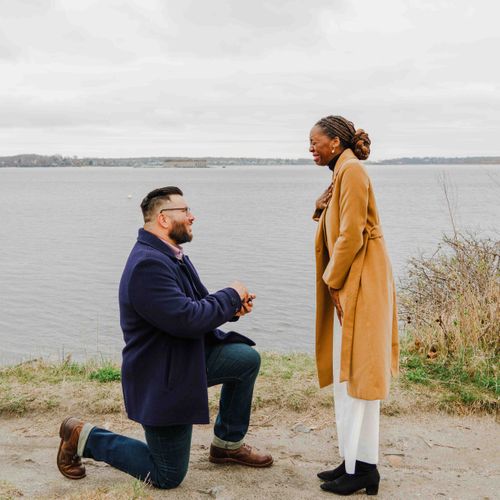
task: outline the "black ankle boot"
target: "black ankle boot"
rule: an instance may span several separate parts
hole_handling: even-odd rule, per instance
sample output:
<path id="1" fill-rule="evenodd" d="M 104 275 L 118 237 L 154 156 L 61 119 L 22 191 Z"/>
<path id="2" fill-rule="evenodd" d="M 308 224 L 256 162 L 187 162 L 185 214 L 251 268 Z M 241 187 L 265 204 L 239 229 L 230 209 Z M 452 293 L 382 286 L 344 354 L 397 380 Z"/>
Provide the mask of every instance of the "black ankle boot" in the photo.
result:
<path id="1" fill-rule="evenodd" d="M 327 481 L 332 481 L 340 477 L 346 473 L 345 465 L 345 461 L 335 469 L 320 472 L 316 475 L 322 480 Z M 376 469 L 376 464 L 371 464 L 364 462 L 360 461 L 356 461 L 355 466 L 355 473 L 365 473 L 370 471 Z"/>
<path id="2" fill-rule="evenodd" d="M 369 463 L 356 460 L 355 465 L 355 474 L 364 474 L 377 469 L 377 465 Z"/>
<path id="3" fill-rule="evenodd" d="M 349 474 L 347 473 L 333 481 L 326 482 L 320 485 L 323 490 L 332 492 L 341 495 L 349 495 L 356 492 L 361 489 L 366 488 L 366 495 L 377 495 L 380 481 L 380 476 L 376 466 L 367 471 L 359 472 L 358 469 L 358 463 L 356 463 L 356 470 L 355 474 Z M 366 464 L 370 466 L 374 464 Z"/>
<path id="4" fill-rule="evenodd" d="M 317 473 L 317 475 L 321 480 L 326 481 L 332 481 L 340 477 L 346 473 L 345 465 L 345 461 L 336 468 L 332 470 L 328 470 Z"/>

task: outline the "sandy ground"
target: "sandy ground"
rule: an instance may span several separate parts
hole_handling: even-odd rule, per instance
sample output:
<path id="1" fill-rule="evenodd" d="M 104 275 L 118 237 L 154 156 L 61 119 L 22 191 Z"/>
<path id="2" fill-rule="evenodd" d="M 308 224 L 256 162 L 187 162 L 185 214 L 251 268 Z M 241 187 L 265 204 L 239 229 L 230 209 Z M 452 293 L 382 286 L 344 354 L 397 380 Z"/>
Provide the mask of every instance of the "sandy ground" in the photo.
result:
<path id="1" fill-rule="evenodd" d="M 436 498 L 471 499 L 500 499 L 500 483 L 499 426 L 493 417 L 456 417 L 439 414 L 424 414 L 411 416 L 381 417 L 381 454 L 379 468 L 382 478 L 378 497 L 383 499 Z M 167 491 L 147 489 L 147 493 L 156 498 L 280 499 L 298 499 L 333 498 L 332 494 L 321 491 L 316 473 L 339 462 L 336 440 L 327 410 L 322 416 L 309 416 L 297 414 L 256 418 L 249 432 L 247 442 L 272 452 L 276 463 L 269 469 L 252 469 L 239 466 L 215 465 L 208 462 L 207 457 L 211 436 L 211 426 L 195 426 L 190 466 L 186 479 L 178 489 Z M 0 498 L 22 496 L 26 498 L 61 498 L 78 494 L 83 498 L 94 497 L 96 490 L 106 491 L 131 481 L 128 476 L 104 464 L 86 460 L 87 477 L 78 481 L 69 480 L 60 475 L 55 464 L 60 417 L 43 415 L 35 418 L 0 418 L 0 480 L 7 481 L 0 490 Z M 120 415 L 112 415 L 95 423 L 141 439 L 141 428 Z"/>

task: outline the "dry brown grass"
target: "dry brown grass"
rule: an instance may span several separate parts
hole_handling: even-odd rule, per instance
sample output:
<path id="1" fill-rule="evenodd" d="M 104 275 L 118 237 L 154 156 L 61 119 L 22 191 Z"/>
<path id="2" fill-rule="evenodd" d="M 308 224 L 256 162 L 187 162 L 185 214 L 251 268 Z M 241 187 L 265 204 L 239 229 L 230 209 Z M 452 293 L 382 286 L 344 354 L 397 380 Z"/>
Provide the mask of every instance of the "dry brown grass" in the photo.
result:
<path id="1" fill-rule="evenodd" d="M 401 313 L 408 326 L 407 330 L 421 349 L 447 356 L 455 356 L 463 350 L 470 349 L 480 358 L 499 353 L 500 324 L 499 308 L 500 296 L 500 242 L 487 239 L 478 239 L 471 235 L 466 236 L 459 234 L 453 237 L 444 236 L 442 244 L 438 252 L 430 258 L 415 258 L 410 261 L 409 278 L 405 283 L 400 294 Z"/>
<path id="2" fill-rule="evenodd" d="M 71 412 L 78 408 L 78 414 L 105 414 L 121 412 L 123 406 L 120 382 L 104 383 L 90 379 L 90 375 L 99 367 L 98 362 L 91 362 L 84 364 L 73 363 L 68 359 L 61 363 L 47 363 L 42 360 L 38 360 L 0 369 L 0 415 L 22 415 L 28 413 L 46 413 L 51 411 L 66 412 Z"/>
<path id="3" fill-rule="evenodd" d="M 95 488 L 90 487 L 71 494 L 56 496 L 62 500 L 139 500 L 137 499 L 148 500 L 155 497 L 154 493 L 159 492 L 141 481 L 132 479 L 124 481 L 120 484 L 109 486 L 103 486 Z M 50 496 L 45 499 L 47 500 L 54 497 Z M 43 496 L 40 500 L 45 500 Z"/>
<path id="4" fill-rule="evenodd" d="M 22 492 L 19 489 L 9 482 L 5 480 L 0 480 L 0 500 L 9 500 L 19 498 L 24 496 Z"/>
<path id="5" fill-rule="evenodd" d="M 63 416 L 73 414 L 101 422 L 104 416 L 125 418 L 120 381 L 100 382 L 90 376 L 98 367 L 97 363 L 75 364 L 68 360 L 63 363 L 51 364 L 36 360 L 22 365 L 0 369 L 0 417 L 16 416 L 27 414 L 33 415 L 54 414 Z M 280 415 L 285 416 L 296 415 L 303 419 L 313 418 L 317 415 L 329 415 L 333 405 L 331 387 L 320 390 L 317 381 L 314 357 L 301 353 L 290 354 L 262 353 L 262 368 L 255 387 L 253 403 L 253 420 L 258 425 L 262 425 Z M 390 396 L 382 405 L 382 413 L 389 415 L 400 415 L 420 409 L 433 410 L 441 408 L 445 394 L 440 390 L 432 390 L 420 384 L 411 384 L 403 377 L 394 381 Z M 220 390 L 219 386 L 209 389 L 209 402 L 212 416 L 216 414 Z M 463 414 L 459 402 L 450 402 L 448 410 L 456 409 Z"/>

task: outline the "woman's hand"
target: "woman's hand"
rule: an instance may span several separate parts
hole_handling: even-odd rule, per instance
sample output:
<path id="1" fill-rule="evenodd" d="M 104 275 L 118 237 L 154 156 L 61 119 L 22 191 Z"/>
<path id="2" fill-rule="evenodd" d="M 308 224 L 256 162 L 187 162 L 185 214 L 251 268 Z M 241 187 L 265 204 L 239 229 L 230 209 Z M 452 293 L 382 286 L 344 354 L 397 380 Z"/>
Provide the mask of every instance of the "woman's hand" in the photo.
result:
<path id="1" fill-rule="evenodd" d="M 333 187 L 331 183 L 326 190 L 324 192 L 316 201 L 316 210 L 324 210 L 327 206 L 330 200 L 331 199 Z"/>
<path id="2" fill-rule="evenodd" d="M 340 300 L 340 297 L 339 290 L 329 288 L 329 291 L 336 310 L 338 319 L 341 326 L 342 326 L 343 312 Z"/>

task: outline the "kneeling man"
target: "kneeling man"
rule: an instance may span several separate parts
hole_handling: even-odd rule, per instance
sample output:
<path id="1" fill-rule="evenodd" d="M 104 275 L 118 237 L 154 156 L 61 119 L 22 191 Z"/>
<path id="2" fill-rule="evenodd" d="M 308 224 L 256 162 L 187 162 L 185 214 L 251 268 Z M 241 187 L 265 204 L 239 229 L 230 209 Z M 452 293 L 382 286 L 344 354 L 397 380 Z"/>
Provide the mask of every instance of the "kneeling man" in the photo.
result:
<path id="1" fill-rule="evenodd" d="M 122 364 L 122 383 L 126 410 L 129 418 L 143 425 L 146 442 L 119 435 L 72 417 L 66 418 L 60 426 L 61 443 L 57 455 L 57 465 L 63 476 L 77 480 L 86 476 L 81 457 L 102 461 L 158 488 L 174 488 L 183 481 L 188 468 L 193 424 L 205 424 L 209 422 L 207 386 L 222 384 L 219 412 L 215 421 L 213 442 L 210 449 L 209 460 L 214 463 L 235 463 L 255 467 L 266 467 L 272 464 L 273 458 L 243 443 L 248 428 L 254 384 L 260 367 L 260 356 L 252 347 L 254 342 L 235 332 L 224 333 L 218 327 L 251 312 L 255 296 L 242 283 L 234 282 L 228 287 L 211 294 L 205 288 L 188 256 L 184 254 L 181 244 L 191 241 L 194 216 L 187 205 L 181 190 L 176 187 L 163 187 L 150 192 L 141 203 L 144 223 L 124 269 L 119 290 L 120 320 L 125 342 Z"/>

